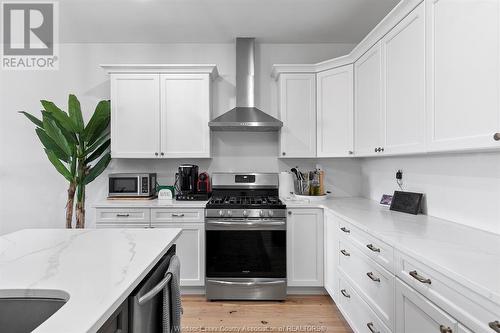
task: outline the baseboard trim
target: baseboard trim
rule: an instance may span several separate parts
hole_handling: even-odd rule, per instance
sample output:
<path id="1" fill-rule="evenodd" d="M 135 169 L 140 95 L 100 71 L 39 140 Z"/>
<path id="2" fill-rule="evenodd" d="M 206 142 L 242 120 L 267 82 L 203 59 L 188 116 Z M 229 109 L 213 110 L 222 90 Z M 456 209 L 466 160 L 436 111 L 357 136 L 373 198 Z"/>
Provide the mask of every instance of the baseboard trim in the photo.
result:
<path id="1" fill-rule="evenodd" d="M 327 291 L 322 287 L 287 287 L 287 295 L 328 295 Z M 181 295 L 205 295 L 205 286 L 182 286 L 181 289 Z"/>

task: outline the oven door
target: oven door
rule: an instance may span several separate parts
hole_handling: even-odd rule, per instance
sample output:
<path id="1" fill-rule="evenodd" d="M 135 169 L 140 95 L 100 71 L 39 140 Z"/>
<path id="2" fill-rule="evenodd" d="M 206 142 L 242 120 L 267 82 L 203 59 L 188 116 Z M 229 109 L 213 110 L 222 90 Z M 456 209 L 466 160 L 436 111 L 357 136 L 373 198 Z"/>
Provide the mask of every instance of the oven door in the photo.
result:
<path id="1" fill-rule="evenodd" d="M 137 196 L 140 194 L 139 189 L 140 184 L 139 183 L 139 177 L 135 176 L 136 177 L 129 177 L 122 176 L 118 177 L 109 177 L 109 190 L 108 194 L 110 197 L 129 196 Z"/>
<path id="2" fill-rule="evenodd" d="M 253 220 L 249 219 L 243 220 L 218 219 L 206 221 L 206 278 L 275 278 L 286 279 L 286 221 L 277 219 L 262 220 L 258 219 Z"/>

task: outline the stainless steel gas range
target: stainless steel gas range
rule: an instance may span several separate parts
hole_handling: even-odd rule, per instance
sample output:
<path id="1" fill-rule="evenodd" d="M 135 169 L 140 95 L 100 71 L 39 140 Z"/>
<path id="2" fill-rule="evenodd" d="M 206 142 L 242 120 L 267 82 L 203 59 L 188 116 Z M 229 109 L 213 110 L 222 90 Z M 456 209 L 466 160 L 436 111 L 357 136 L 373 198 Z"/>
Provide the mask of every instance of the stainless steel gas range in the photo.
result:
<path id="1" fill-rule="evenodd" d="M 278 198 L 278 174 L 270 173 L 213 173 L 212 178 L 212 197 L 206 206 L 206 297 L 210 300 L 226 299 L 241 300 L 282 300 L 286 298 L 286 207 Z"/>

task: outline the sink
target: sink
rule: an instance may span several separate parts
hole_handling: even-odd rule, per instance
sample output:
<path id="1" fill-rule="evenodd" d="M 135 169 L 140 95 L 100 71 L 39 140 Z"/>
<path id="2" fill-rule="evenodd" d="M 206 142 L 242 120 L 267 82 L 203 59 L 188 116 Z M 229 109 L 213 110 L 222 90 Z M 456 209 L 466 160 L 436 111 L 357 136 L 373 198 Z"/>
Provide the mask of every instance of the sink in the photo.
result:
<path id="1" fill-rule="evenodd" d="M 69 295 L 61 291 L 48 290 L 46 291 L 23 291 L 11 292 L 0 291 L 0 325 L 2 332 L 15 333 L 27 333 L 32 331 L 59 310 L 69 299 Z"/>

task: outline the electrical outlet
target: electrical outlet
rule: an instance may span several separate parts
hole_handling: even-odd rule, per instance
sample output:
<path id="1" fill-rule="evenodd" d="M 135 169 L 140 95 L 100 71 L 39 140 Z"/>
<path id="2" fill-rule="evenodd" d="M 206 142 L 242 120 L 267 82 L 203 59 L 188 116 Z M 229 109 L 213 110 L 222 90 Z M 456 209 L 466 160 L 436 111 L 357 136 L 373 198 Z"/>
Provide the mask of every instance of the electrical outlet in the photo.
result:
<path id="1" fill-rule="evenodd" d="M 400 168 L 396 173 L 396 179 L 398 180 L 402 180 L 403 176 L 403 172 Z"/>

